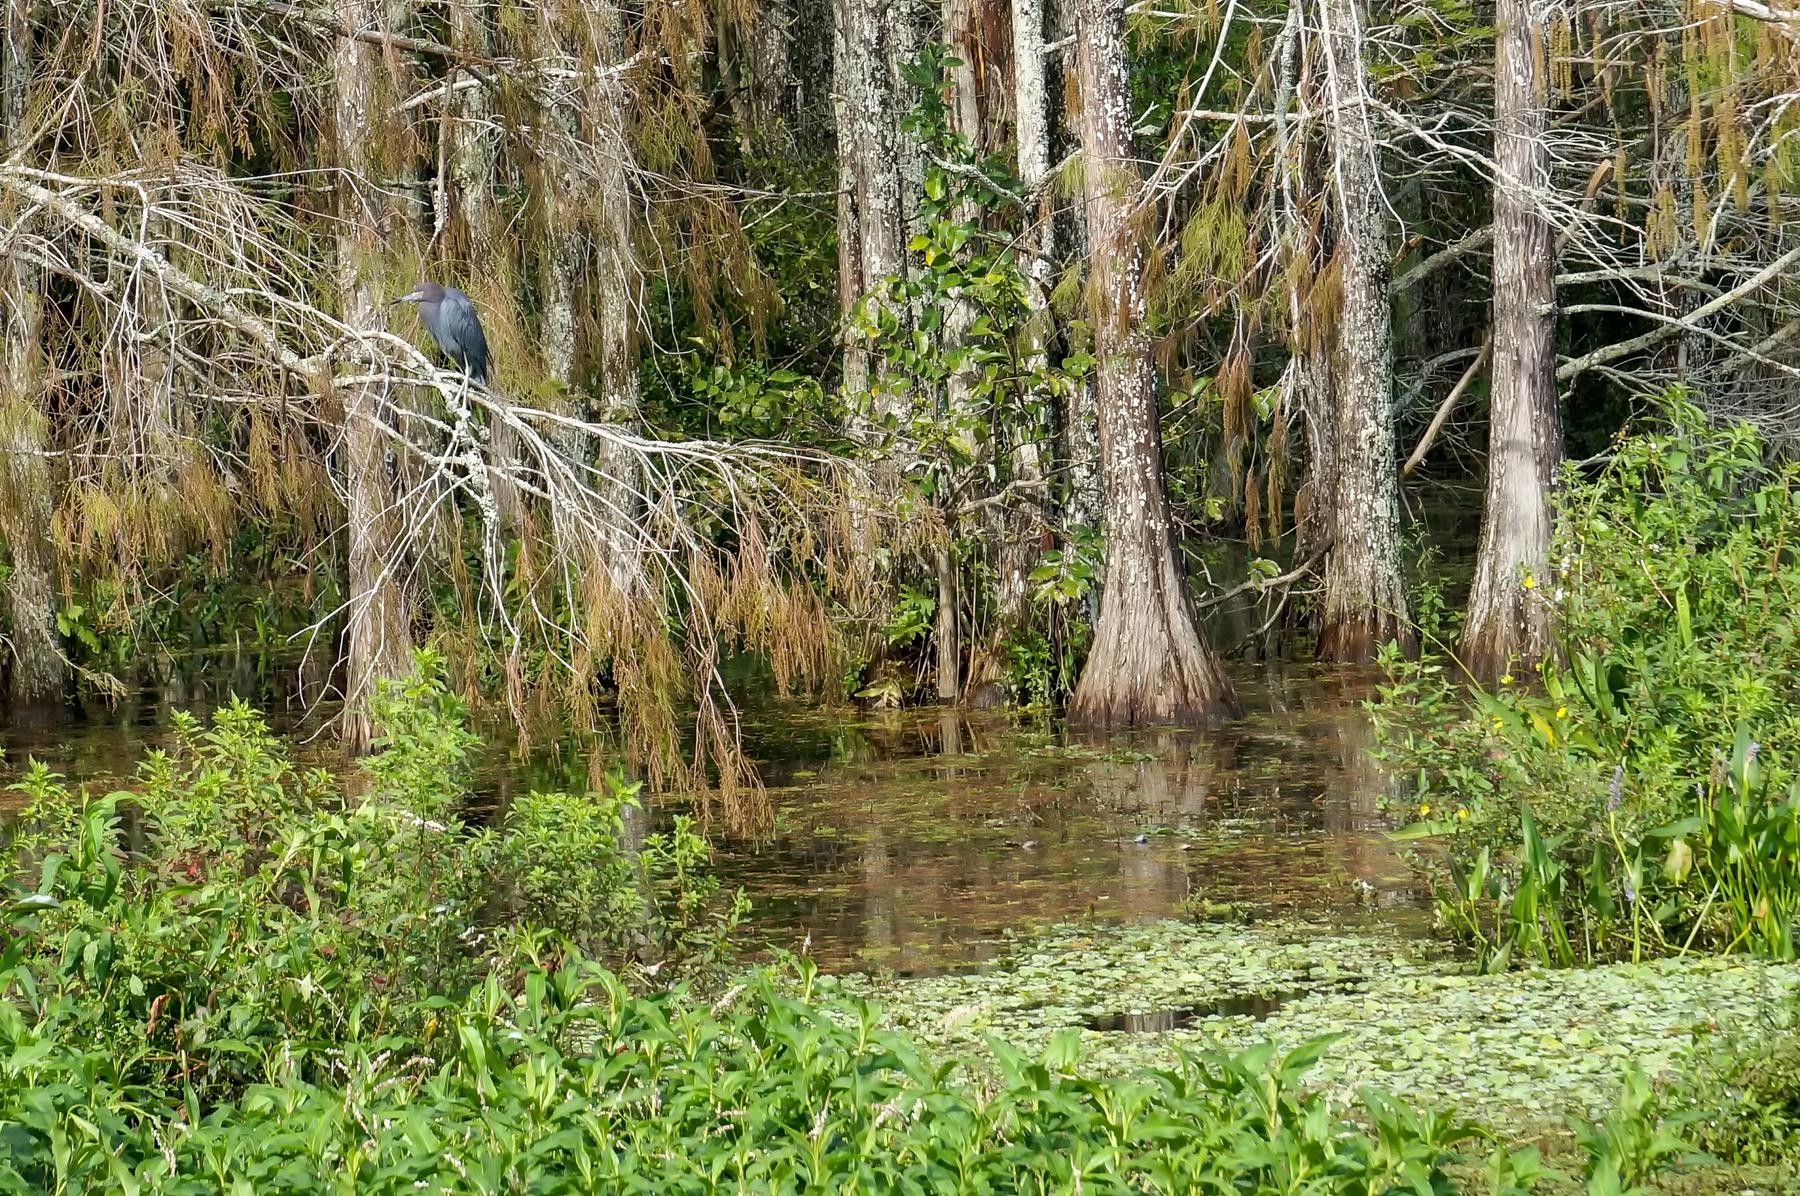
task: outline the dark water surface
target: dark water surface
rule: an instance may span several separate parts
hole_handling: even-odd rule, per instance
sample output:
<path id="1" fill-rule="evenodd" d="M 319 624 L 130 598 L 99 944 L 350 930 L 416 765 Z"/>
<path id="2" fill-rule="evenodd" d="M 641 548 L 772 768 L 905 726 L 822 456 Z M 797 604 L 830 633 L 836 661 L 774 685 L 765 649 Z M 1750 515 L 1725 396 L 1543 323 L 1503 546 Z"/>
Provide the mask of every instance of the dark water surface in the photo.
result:
<path id="1" fill-rule="evenodd" d="M 1163 731 L 1084 739 L 1047 720 L 933 709 L 878 713 L 766 704 L 746 711 L 745 742 L 768 788 L 767 826 L 752 835 L 713 829 L 719 872 L 751 895 L 750 940 L 810 952 L 827 968 L 889 968 L 908 975 L 977 965 L 1000 950 L 1006 933 L 1080 917 L 1131 919 L 1195 912 L 1208 917 L 1283 912 L 1339 923 L 1367 918 L 1418 924 L 1420 896 L 1379 831 L 1386 780 L 1370 757 L 1366 675 L 1275 665 L 1235 670 L 1247 717 L 1208 732 Z M 205 681 L 180 684 L 171 669 L 154 691 L 75 722 L 45 728 L 0 728 L 0 783 L 14 779 L 28 754 L 76 780 L 107 788 L 127 781 L 144 749 L 169 743 L 168 720 L 175 708 L 205 714 L 222 693 L 244 693 L 259 705 L 305 764 L 343 764 L 316 710 L 309 715 L 291 672 L 239 658 L 205 670 Z M 477 796 L 495 809 L 527 789 L 583 788 L 592 750 L 565 743 L 525 755 L 496 747 L 481 764 Z M 672 796 L 649 798 L 648 822 L 664 822 L 687 803 Z"/>

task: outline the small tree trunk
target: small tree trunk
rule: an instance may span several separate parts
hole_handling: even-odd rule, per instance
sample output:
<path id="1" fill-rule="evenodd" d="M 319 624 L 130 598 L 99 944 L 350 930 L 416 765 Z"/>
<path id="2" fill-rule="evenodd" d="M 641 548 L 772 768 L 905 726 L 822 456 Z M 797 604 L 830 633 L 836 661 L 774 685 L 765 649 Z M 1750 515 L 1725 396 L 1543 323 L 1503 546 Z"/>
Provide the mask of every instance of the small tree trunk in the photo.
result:
<path id="1" fill-rule="evenodd" d="M 1054 229 L 1046 186 L 1050 162 L 1049 100 L 1044 67 L 1044 0 L 1013 0 L 1011 18 L 1013 41 L 1013 106 L 1016 116 L 1019 177 L 1037 201 L 1034 222 L 1021 239 L 1030 323 L 1024 334 L 1027 367 L 1041 370 L 1047 363 L 1046 347 L 1054 252 Z M 1038 557 L 1046 522 L 1043 503 L 1043 429 L 1024 420 L 1003 429 L 1010 442 L 1009 474 L 1020 494 L 1006 505 L 996 553 L 994 633 L 971 667 L 963 701 L 972 704 L 991 704 L 1002 698 L 1000 683 L 1006 672 L 1006 645 L 1030 619 L 1029 574 Z M 1046 411 L 1054 406 L 1054 396 L 1042 393 L 1031 397 Z"/>
<path id="2" fill-rule="evenodd" d="M 38 308 L 35 290 L 23 304 L 21 286 L 35 284 L 36 279 L 17 280 L 16 274 L 30 269 L 17 263 L 8 272 L 16 275 L 4 298 L 8 305 L 5 352 L 6 377 L 0 385 L 0 541 L 8 551 L 10 571 L 5 583 L 6 621 L 10 635 L 10 691 L 14 712 L 52 706 L 64 697 L 67 676 L 55 623 L 54 554 L 49 535 L 53 503 L 47 451 L 47 422 L 37 406 L 35 333 L 29 332 Z"/>
<path id="3" fill-rule="evenodd" d="M 959 627 L 959 588 L 954 555 L 946 542 L 935 546 L 933 557 L 937 583 L 937 601 L 934 626 L 936 687 L 939 702 L 947 704 L 956 703 L 960 693 L 959 679 L 961 650 L 961 637 Z"/>
<path id="4" fill-rule="evenodd" d="M 3 596 L 11 643 L 10 690 L 14 714 L 53 705 L 64 696 L 67 677 L 55 624 L 54 553 L 50 537 L 53 501 L 48 422 L 41 407 L 43 395 L 41 351 L 42 280 L 36 267 L 15 258 L 0 265 L 0 303 L 4 304 L 0 349 L 0 537 L 11 562 Z M 32 35 L 28 0 L 7 0 L 4 63 L 0 70 L 0 117 L 9 131 L 24 128 L 32 59 Z"/>
<path id="5" fill-rule="evenodd" d="M 1554 652 L 1554 610 L 1544 591 L 1552 532 L 1551 494 L 1563 445 L 1554 373 L 1554 238 L 1539 197 L 1549 185 L 1544 34 L 1525 0 L 1499 0 L 1495 78 L 1496 176 L 1493 258 L 1493 356 L 1487 491 L 1475 573 L 1461 648 L 1462 661 L 1475 677 L 1489 682 L 1515 664 L 1534 665 Z"/>
<path id="6" fill-rule="evenodd" d="M 478 278 L 491 277 L 497 263 L 510 249 L 498 232 L 494 192 L 498 163 L 494 140 L 486 126 L 491 118 L 486 84 L 459 90 L 445 105 L 445 118 L 452 121 L 450 175 L 454 187 L 455 211 L 446 215 L 462 260 L 465 290 Z M 525 502 L 512 473 L 520 461 L 521 451 L 515 430 L 499 419 L 489 426 L 490 478 L 502 528 L 518 535 L 525 520 Z M 466 53 L 485 56 L 491 51 L 492 39 L 486 14 L 487 0 L 452 0 L 450 18 L 454 44 Z"/>
<path id="7" fill-rule="evenodd" d="M 1132 167 L 1131 118 L 1122 0 L 1082 0 L 1078 6 L 1077 57 L 1085 203 L 1093 243 L 1091 289 L 1098 375 L 1099 436 L 1107 537 L 1104 591 L 1095 640 L 1067 713 L 1073 723 L 1104 726 L 1203 721 L 1234 711 L 1235 699 L 1221 665 L 1200 636 L 1175 551 L 1164 484 L 1157 400 L 1145 324 L 1144 249 L 1130 223 L 1142 183 Z"/>
<path id="8" fill-rule="evenodd" d="M 1333 185 L 1342 298 L 1335 353 L 1336 489 L 1329 502 L 1334 538 L 1327 563 L 1319 656 L 1338 661 L 1370 661 L 1383 643 L 1410 638 L 1399 560 L 1398 480 L 1394 439 L 1388 219 L 1381 188 L 1378 153 L 1363 100 L 1368 85 L 1361 62 L 1364 17 L 1356 0 L 1323 0 L 1327 50 L 1332 66 L 1332 142 L 1335 167 Z"/>
<path id="9" fill-rule="evenodd" d="M 369 743 L 368 701 L 381 680 L 405 674 L 412 646 L 408 605 L 400 583 L 393 491 L 388 478 L 380 428 L 380 392 L 377 384 L 361 384 L 345 395 L 344 475 L 347 493 L 348 583 L 347 667 L 345 740 L 351 750 L 363 750 Z M 338 287 L 346 323 L 355 330 L 374 330 L 380 326 L 381 308 L 375 280 L 385 238 L 395 233 L 399 225 L 373 185 L 370 150 L 378 108 L 377 81 L 384 68 L 379 48 L 344 37 L 334 42 L 334 141 L 338 163 L 351 183 L 341 188 L 337 247 Z M 340 23 L 352 28 L 372 27 L 377 15 L 376 0 L 337 0 L 334 13 Z"/>
<path id="10" fill-rule="evenodd" d="M 844 322 L 843 388 L 852 398 L 866 394 L 869 384 L 869 352 L 863 338 L 850 327 L 849 320 L 863 293 L 859 190 L 860 178 L 854 144 L 859 72 L 858 52 L 849 44 L 855 15 L 854 0 L 841 0 L 833 9 L 834 26 L 833 93 L 838 145 L 839 188 L 837 206 L 839 315 Z"/>

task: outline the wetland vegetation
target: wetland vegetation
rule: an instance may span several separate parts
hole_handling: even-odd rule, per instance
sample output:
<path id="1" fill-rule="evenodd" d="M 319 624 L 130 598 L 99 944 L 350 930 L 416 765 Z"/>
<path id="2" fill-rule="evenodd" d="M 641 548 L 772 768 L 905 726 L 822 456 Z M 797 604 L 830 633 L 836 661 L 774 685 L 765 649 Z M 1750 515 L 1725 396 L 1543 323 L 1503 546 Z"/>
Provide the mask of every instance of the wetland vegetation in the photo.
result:
<path id="1" fill-rule="evenodd" d="M 1800 1193 L 1800 463 L 1800 252 L 1790 211 L 1800 169 L 1800 16 L 1765 0 L 940 0 L 4 0 L 0 70 L 0 1193 L 1189 1193 L 1226 1196 Z"/>

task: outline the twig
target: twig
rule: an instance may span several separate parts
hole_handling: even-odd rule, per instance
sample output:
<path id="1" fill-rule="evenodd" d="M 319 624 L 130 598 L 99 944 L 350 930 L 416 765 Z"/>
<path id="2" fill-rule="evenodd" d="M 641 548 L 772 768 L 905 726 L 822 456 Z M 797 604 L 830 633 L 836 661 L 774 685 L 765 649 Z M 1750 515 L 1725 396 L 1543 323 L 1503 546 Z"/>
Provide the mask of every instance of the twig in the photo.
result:
<path id="1" fill-rule="evenodd" d="M 1251 579 L 1228 590 L 1195 603 L 1196 611 L 1208 610 L 1253 589 L 1265 594 L 1270 588 L 1290 584 L 1311 572 L 1317 564 L 1329 551 L 1332 543 L 1328 540 L 1301 564 L 1285 574 L 1269 579 Z"/>

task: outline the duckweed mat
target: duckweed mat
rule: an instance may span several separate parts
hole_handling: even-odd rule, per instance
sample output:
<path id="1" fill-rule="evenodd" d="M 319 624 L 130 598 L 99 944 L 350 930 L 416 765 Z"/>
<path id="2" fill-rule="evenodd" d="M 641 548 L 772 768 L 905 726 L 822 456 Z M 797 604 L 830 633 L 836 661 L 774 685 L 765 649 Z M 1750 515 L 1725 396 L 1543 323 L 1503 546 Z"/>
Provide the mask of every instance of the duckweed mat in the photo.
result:
<path id="1" fill-rule="evenodd" d="M 981 1058 L 989 1034 L 1024 1050 L 1040 1050 L 1059 1029 L 1080 1031 L 1083 1068 L 1112 1073 L 1173 1065 L 1183 1051 L 1241 1047 L 1269 1038 L 1285 1049 L 1324 1034 L 1341 1034 L 1313 1078 L 1339 1097 L 1369 1083 L 1425 1104 L 1450 1105 L 1493 1124 L 1525 1125 L 1604 1112 L 1613 1102 L 1624 1066 L 1633 1061 L 1654 1077 L 1665 1077 L 1724 1037 L 1737 1044 L 1794 1027 L 1800 1008 L 1800 967 L 1745 959 L 1693 958 L 1570 970 L 1533 969 L 1482 977 L 1429 943 L 1374 931 L 1347 933 L 1281 923 L 1234 927 L 1166 921 L 1132 926 L 1063 926 L 1015 943 L 996 964 L 979 972 L 905 980 L 866 975 L 821 978 L 824 987 L 878 1004 L 888 1025 L 908 1030 L 950 1057 Z"/>

